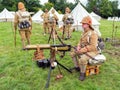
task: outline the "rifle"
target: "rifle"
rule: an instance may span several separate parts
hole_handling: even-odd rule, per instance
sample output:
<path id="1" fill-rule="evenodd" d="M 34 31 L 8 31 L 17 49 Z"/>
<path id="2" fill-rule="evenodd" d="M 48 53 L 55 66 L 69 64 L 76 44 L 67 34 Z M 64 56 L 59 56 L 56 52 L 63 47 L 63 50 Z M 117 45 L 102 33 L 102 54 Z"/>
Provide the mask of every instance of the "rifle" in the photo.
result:
<path id="1" fill-rule="evenodd" d="M 16 34 L 17 26 L 16 28 L 15 26 L 13 30 L 13 25 L 11 21 L 11 25 L 13 34 L 14 41 L 14 45 L 16 48 Z"/>
<path id="2" fill-rule="evenodd" d="M 16 30 L 15 28 L 14 35 L 14 45 L 16 48 Z"/>
<path id="3" fill-rule="evenodd" d="M 14 34 L 14 44 L 16 48 L 16 36 L 17 32 L 16 31 L 17 29 L 15 27 Z"/>
<path id="4" fill-rule="evenodd" d="M 63 25 L 63 28 L 62 39 L 64 39 L 65 29 L 65 25 Z"/>

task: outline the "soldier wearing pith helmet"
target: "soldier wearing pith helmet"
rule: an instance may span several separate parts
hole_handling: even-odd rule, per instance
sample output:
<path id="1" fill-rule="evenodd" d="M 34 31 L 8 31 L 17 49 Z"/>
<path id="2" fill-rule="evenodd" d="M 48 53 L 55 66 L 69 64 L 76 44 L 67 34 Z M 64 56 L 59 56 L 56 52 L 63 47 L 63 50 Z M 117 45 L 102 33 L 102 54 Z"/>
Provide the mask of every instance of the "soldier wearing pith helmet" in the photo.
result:
<path id="1" fill-rule="evenodd" d="M 41 16 L 41 17 L 43 20 L 43 25 L 44 31 L 44 35 L 46 35 L 46 33 L 50 33 L 49 18 L 50 16 L 47 9 L 45 9 L 45 11 Z"/>
<path id="2" fill-rule="evenodd" d="M 17 25 L 18 27 L 19 33 L 21 37 L 22 44 L 22 48 L 24 49 L 26 45 L 25 42 L 26 38 L 27 40 L 27 44 L 30 44 L 30 38 L 32 27 L 32 20 L 29 12 L 27 11 L 26 10 L 26 9 L 23 3 L 21 2 L 19 2 L 18 5 L 18 10 L 15 15 L 14 22 L 14 27 L 16 31 L 17 29 Z"/>
<path id="3" fill-rule="evenodd" d="M 62 37 L 64 39 L 65 36 L 65 40 L 69 39 L 70 38 L 71 38 L 72 27 L 73 21 L 73 17 L 71 13 L 70 14 L 71 11 L 69 7 L 66 7 L 65 10 L 65 14 L 62 19 L 64 23 L 64 32 L 63 30 L 64 33 Z M 65 34 L 66 35 L 64 35 L 64 34 Z"/>
<path id="4" fill-rule="evenodd" d="M 74 68 L 78 71 L 80 71 L 80 76 L 79 78 L 82 82 L 85 78 L 86 66 L 87 66 L 89 58 L 90 59 L 89 55 L 90 56 L 92 57 L 96 56 L 98 53 L 97 45 L 98 41 L 98 36 L 94 30 L 92 26 L 92 20 L 90 16 L 85 16 L 82 20 L 81 22 L 83 30 L 84 30 L 81 36 L 81 39 L 80 39 L 78 44 L 76 48 L 76 49 L 71 52 L 71 56 L 73 60 L 75 66 Z M 89 56 L 87 56 L 88 54 Z"/>
<path id="5" fill-rule="evenodd" d="M 49 21 L 50 29 L 52 36 L 52 38 L 56 38 L 56 33 L 55 33 L 57 21 L 58 21 L 58 17 L 55 13 L 55 9 L 52 9 L 50 14 Z"/>

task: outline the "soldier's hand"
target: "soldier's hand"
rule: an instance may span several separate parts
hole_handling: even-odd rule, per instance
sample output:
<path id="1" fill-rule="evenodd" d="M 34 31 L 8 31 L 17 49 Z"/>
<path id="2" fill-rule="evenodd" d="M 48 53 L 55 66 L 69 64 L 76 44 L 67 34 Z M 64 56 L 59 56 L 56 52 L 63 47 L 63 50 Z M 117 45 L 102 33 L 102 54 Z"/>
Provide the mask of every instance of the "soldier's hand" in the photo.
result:
<path id="1" fill-rule="evenodd" d="M 29 30 L 32 30 L 32 27 L 29 27 Z"/>
<path id="2" fill-rule="evenodd" d="M 84 53 L 81 52 L 81 49 L 77 50 L 74 52 L 79 55 Z"/>
<path id="3" fill-rule="evenodd" d="M 77 51 L 78 51 L 82 48 L 80 46 L 77 46 Z"/>

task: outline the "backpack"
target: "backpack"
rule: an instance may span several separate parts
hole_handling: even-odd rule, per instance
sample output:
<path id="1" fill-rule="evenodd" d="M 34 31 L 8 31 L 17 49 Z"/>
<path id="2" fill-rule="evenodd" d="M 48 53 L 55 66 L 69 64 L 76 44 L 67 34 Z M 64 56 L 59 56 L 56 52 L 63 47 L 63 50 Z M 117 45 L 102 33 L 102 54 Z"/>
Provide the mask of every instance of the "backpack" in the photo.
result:
<path id="1" fill-rule="evenodd" d="M 20 30 L 24 30 L 29 28 L 31 25 L 29 19 L 30 15 L 29 12 L 25 11 L 25 12 L 18 11 L 17 14 L 19 17 L 19 21 L 18 28 L 19 26 Z"/>
<path id="2" fill-rule="evenodd" d="M 102 39 L 102 38 L 99 37 L 98 40 L 98 45 L 97 46 L 98 50 L 103 50 L 105 46 L 105 44 Z M 87 38 L 88 44 L 90 42 L 90 38 L 92 34 L 91 31 L 88 35 L 88 40 Z M 96 32 L 95 31 L 95 33 L 96 33 Z"/>

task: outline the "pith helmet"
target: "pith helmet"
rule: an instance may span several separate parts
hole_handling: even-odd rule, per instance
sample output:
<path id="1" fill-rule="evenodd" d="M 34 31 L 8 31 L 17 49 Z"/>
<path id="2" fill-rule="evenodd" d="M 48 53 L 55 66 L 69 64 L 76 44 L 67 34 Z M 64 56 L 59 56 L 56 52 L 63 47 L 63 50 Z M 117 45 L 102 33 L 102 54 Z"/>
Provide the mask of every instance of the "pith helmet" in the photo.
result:
<path id="1" fill-rule="evenodd" d="M 85 23 L 89 25 L 92 30 L 94 30 L 92 26 L 92 18 L 91 20 L 90 16 L 86 16 L 82 19 L 81 23 Z"/>
<path id="2" fill-rule="evenodd" d="M 20 10 L 25 8 L 24 4 L 21 2 L 19 2 L 18 5 L 18 9 Z"/>
<path id="3" fill-rule="evenodd" d="M 51 12 L 54 13 L 55 13 L 55 10 L 53 8 Z"/>
<path id="4" fill-rule="evenodd" d="M 48 12 L 48 9 L 45 9 L 45 12 Z"/>
<path id="5" fill-rule="evenodd" d="M 71 11 L 69 7 L 66 7 L 65 11 L 70 13 Z"/>

